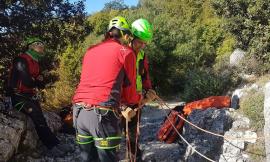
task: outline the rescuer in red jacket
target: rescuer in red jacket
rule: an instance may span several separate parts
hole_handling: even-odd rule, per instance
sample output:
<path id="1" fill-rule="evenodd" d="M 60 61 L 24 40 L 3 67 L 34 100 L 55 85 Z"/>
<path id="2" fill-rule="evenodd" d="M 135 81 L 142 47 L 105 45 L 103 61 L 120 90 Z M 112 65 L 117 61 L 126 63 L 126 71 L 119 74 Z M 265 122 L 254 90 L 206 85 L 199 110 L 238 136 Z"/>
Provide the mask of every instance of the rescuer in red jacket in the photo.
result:
<path id="1" fill-rule="evenodd" d="M 8 90 L 8 94 L 11 98 L 12 102 L 14 108 L 24 113 L 29 116 L 32 120 L 35 126 L 36 131 L 40 139 L 47 148 L 50 149 L 55 148 L 56 145 L 59 144 L 59 141 L 49 128 L 44 117 L 39 103 L 39 99 L 37 96 L 36 88 L 44 88 L 43 78 L 40 74 L 39 62 L 44 52 L 44 44 L 42 40 L 38 38 L 34 37 L 29 37 L 26 41 L 27 47 L 28 45 L 28 50 L 16 57 L 13 61 L 10 71 L 7 90 Z M 53 153 L 57 149 L 52 149 L 54 150 Z"/>
<path id="2" fill-rule="evenodd" d="M 83 61 L 80 82 L 75 92 L 73 99 L 73 112 L 74 126 L 76 130 L 76 136 L 77 142 L 80 146 L 81 150 L 81 157 L 84 162 L 98 160 L 102 162 L 114 162 L 119 161 L 117 154 L 117 149 L 121 141 L 120 117 L 119 119 L 121 101 L 127 105 L 134 105 L 139 103 L 142 99 L 141 95 L 136 92 L 136 59 L 132 49 L 123 45 L 128 40 L 130 32 L 128 23 L 126 21 L 123 17 L 118 16 L 111 20 L 104 41 L 88 49 L 83 59 Z"/>
<path id="3" fill-rule="evenodd" d="M 135 52 L 136 58 L 136 88 L 138 93 L 145 95 L 147 94 L 150 95 L 150 98 L 155 99 L 156 95 L 156 93 L 152 88 L 152 86 L 149 74 L 149 66 L 147 57 L 144 51 L 145 46 L 152 40 L 153 36 L 153 28 L 151 24 L 145 19 L 140 18 L 133 22 L 131 26 L 131 30 L 133 35 L 133 38 L 129 44 L 129 45 L 133 50 Z M 141 111 L 136 111 L 136 115 L 133 117 L 131 119 L 128 123 L 128 128 L 129 128 L 128 132 L 129 140 L 130 145 L 128 145 L 128 151 L 130 155 L 129 154 L 129 159 L 136 159 L 136 162 L 141 162 L 142 160 L 142 152 L 139 147 L 139 136 L 138 132 L 141 115 Z M 122 125 L 126 124 L 126 120 L 122 120 Z"/>

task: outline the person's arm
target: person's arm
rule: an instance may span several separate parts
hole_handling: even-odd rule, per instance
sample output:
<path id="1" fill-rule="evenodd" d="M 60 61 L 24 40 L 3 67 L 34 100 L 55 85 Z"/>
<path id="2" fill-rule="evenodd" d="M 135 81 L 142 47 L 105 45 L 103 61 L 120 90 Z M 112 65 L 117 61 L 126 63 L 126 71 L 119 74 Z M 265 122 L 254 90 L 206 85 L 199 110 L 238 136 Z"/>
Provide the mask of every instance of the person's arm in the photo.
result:
<path id="1" fill-rule="evenodd" d="M 123 104 L 128 105 L 126 106 L 138 105 L 142 97 L 141 95 L 137 93 L 136 88 L 136 63 L 135 54 L 130 51 L 129 53 L 125 55 L 123 62 L 124 66 L 123 66 L 125 74 L 124 80 L 122 88 L 122 96 L 121 100 Z"/>
<path id="2" fill-rule="evenodd" d="M 19 57 L 14 60 L 13 66 L 16 70 L 18 73 L 19 77 L 22 82 L 22 84 L 28 86 L 26 87 L 34 88 L 36 85 L 34 77 L 33 79 L 29 71 L 29 66 L 28 68 L 27 61 L 24 59 Z"/>
<path id="3" fill-rule="evenodd" d="M 143 61 L 144 67 L 144 72 L 142 76 L 142 81 L 144 91 L 145 90 L 152 89 L 152 86 L 149 73 L 149 66 L 148 59 L 146 55 L 144 55 L 144 60 L 143 58 L 144 63 Z"/>

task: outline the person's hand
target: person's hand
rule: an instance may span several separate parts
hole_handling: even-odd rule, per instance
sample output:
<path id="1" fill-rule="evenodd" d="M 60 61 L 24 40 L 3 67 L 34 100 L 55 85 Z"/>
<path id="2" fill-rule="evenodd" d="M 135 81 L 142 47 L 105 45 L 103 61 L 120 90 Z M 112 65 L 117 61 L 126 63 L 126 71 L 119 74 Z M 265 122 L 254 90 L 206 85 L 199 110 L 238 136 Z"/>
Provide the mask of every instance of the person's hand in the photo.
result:
<path id="1" fill-rule="evenodd" d="M 141 107 L 147 103 L 152 101 L 157 98 L 156 92 L 152 89 L 149 89 L 144 96 L 140 102 L 139 107 Z"/>
<path id="2" fill-rule="evenodd" d="M 154 98 L 155 100 L 157 96 L 155 91 L 153 89 L 149 89 L 146 93 L 146 95 L 145 95 L 148 100 L 148 102 L 150 102 L 154 100 Z"/>
<path id="3" fill-rule="evenodd" d="M 126 120 L 130 122 L 132 118 L 136 115 L 136 111 L 135 111 L 132 109 L 128 107 L 129 108 L 124 109 L 126 110 L 121 111 L 122 115 L 124 116 Z"/>

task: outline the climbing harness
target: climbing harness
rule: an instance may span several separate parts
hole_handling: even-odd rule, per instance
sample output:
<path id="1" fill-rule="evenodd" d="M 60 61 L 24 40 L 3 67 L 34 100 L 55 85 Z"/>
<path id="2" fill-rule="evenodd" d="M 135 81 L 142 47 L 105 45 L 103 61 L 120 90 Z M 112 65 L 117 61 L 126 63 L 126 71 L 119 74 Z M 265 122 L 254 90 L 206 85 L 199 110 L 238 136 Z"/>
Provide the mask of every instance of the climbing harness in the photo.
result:
<path id="1" fill-rule="evenodd" d="M 116 118 L 118 119 L 120 118 L 115 111 L 109 108 L 97 106 L 86 106 L 85 104 L 81 103 L 77 103 L 75 107 L 77 110 L 74 115 L 75 119 L 74 120 L 74 126 L 76 133 L 76 142 L 79 144 L 89 144 L 93 142 L 95 142 L 95 146 L 100 149 L 113 149 L 119 147 L 119 146 L 121 142 L 121 137 L 117 136 L 113 137 L 101 138 L 95 138 L 92 136 L 84 135 L 79 133 L 78 130 L 77 123 L 78 117 L 82 109 L 86 110 L 87 111 L 93 110 L 96 115 L 98 116 L 99 120 L 100 123 L 102 119 L 102 117 L 107 115 L 109 111 L 113 112 Z"/>
<path id="2" fill-rule="evenodd" d="M 121 142 L 121 137 L 119 136 L 114 136 L 116 137 L 99 138 L 93 138 L 95 142 L 95 146 L 100 149 L 113 149 L 119 147 L 119 146 Z"/>

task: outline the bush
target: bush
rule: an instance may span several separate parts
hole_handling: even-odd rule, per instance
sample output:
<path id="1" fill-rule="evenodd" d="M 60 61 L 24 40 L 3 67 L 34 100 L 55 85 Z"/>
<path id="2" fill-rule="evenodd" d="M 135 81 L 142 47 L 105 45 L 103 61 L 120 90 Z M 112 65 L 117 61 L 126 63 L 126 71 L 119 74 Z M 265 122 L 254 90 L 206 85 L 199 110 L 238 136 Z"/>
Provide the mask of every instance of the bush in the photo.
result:
<path id="1" fill-rule="evenodd" d="M 252 74 L 263 75 L 263 71 L 264 73 L 266 66 L 265 68 L 265 64 L 263 64 L 263 62 L 257 59 L 254 56 L 248 55 L 240 62 L 239 69 L 242 73 L 248 74 Z"/>
<path id="2" fill-rule="evenodd" d="M 201 99 L 209 96 L 216 95 L 222 95 L 228 88 L 228 84 L 229 86 L 231 81 L 230 77 L 225 77 L 218 75 L 216 75 L 213 71 L 207 70 L 197 70 L 193 71 L 189 71 L 184 88 L 184 98 L 187 102 Z"/>
<path id="3" fill-rule="evenodd" d="M 225 19 L 225 24 L 224 28 L 232 34 L 236 39 L 237 47 L 242 49 L 246 51 L 255 59 L 259 62 L 260 68 L 261 69 L 257 69 L 259 72 L 264 74 L 269 72 L 270 64 L 269 62 L 270 58 L 270 49 L 269 47 L 270 43 L 269 39 L 270 27 L 269 19 L 270 15 L 269 9 L 270 5 L 269 1 L 265 1 L 261 0 L 254 1 L 232 0 L 234 1 L 220 0 L 211 0 L 213 8 L 215 9 L 215 13 L 219 15 Z"/>
<path id="4" fill-rule="evenodd" d="M 263 136 L 264 118 L 263 110 L 264 108 L 264 93 L 261 91 L 254 91 L 254 90 L 250 92 L 241 100 L 240 101 L 240 107 L 241 107 L 240 111 L 246 115 L 251 121 L 251 127 L 256 130 L 257 135 L 259 136 Z M 265 146 L 264 140 L 260 140 L 255 143 L 257 144 L 248 144 L 246 150 L 250 155 L 252 159 L 252 161 L 265 161 L 265 151 L 264 144 Z M 258 83 L 263 82 L 261 83 L 265 82 L 266 78 L 269 80 L 269 76 L 260 78 Z"/>
<path id="5" fill-rule="evenodd" d="M 240 105 L 241 109 L 246 116 L 250 119 L 251 119 L 251 125 L 254 129 L 261 130 L 263 129 L 264 123 L 264 116 L 263 112 L 264 106 L 264 96 L 263 92 L 259 91 L 251 91 L 240 103 Z"/>
<path id="6" fill-rule="evenodd" d="M 72 97 L 74 93 L 74 91 L 79 81 L 80 77 L 81 68 L 82 62 L 83 57 L 87 49 L 88 48 L 93 45 L 99 42 L 100 42 L 103 37 L 101 36 L 97 36 L 94 34 L 89 34 L 83 42 L 76 45 L 71 45 L 71 44 L 66 48 L 65 52 L 62 53 L 59 58 L 59 65 L 58 69 L 54 72 L 58 77 L 58 81 L 54 83 L 51 87 L 49 87 L 45 90 L 43 92 L 45 96 L 45 102 L 44 104 L 45 108 L 50 109 L 59 109 L 66 106 L 71 104 Z"/>

